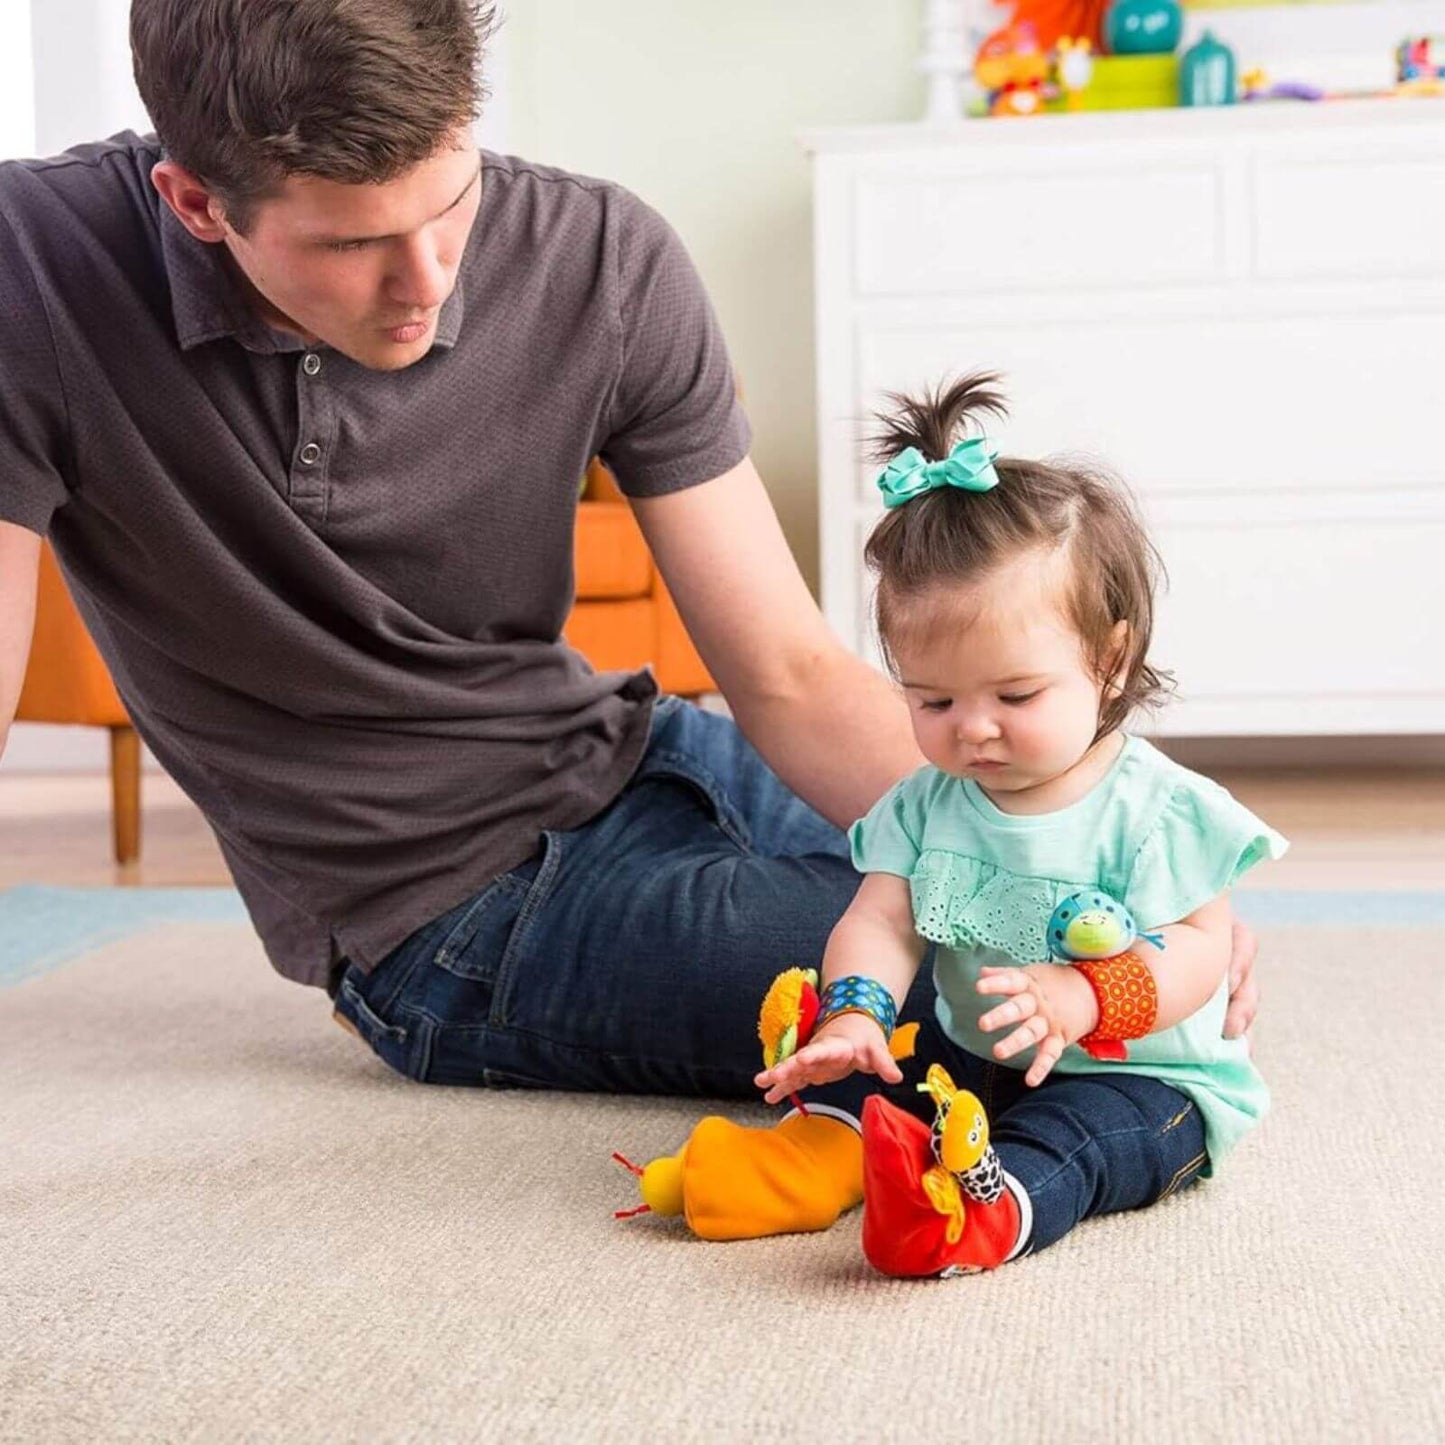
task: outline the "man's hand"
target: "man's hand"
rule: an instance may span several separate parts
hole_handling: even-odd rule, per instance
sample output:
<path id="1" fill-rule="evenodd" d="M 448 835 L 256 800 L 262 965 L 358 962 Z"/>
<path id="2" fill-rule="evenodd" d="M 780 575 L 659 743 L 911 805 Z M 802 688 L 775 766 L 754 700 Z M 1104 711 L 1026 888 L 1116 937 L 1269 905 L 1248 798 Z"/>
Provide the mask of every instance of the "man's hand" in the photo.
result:
<path id="1" fill-rule="evenodd" d="M 771 1069 L 757 1074 L 755 1084 L 767 1090 L 764 1101 L 772 1105 L 785 1099 L 802 1087 L 834 1082 L 856 1071 L 875 1074 L 886 1083 L 899 1083 L 904 1076 L 889 1051 L 887 1038 L 879 1024 L 868 1015 L 856 1012 L 841 1015 L 826 1023 L 803 1048 Z"/>
<path id="2" fill-rule="evenodd" d="M 1020 968 L 984 967 L 976 987 L 981 995 L 1007 995 L 1006 1001 L 985 1013 L 978 1022 L 981 1030 L 988 1033 L 1017 1023 L 1019 1027 L 993 1047 L 994 1056 L 1002 1061 L 1035 1044 L 1039 1048 L 1024 1078 L 1031 1088 L 1043 1082 L 1059 1059 L 1065 1047 L 1092 1032 L 1098 1021 L 1098 999 L 1085 976 L 1069 965 L 1035 964 Z"/>
<path id="3" fill-rule="evenodd" d="M 40 543 L 39 535 L 16 524 L 0 521 L 0 755 L 3 753 L 25 675 L 32 637 L 36 606 Z"/>
<path id="4" fill-rule="evenodd" d="M 1231 1039 L 1247 1034 L 1255 1019 L 1259 1005 L 1260 993 L 1254 970 L 1257 957 L 1258 941 L 1252 930 L 1245 924 L 1236 919 L 1232 926 L 1229 974 L 1229 1003 L 1223 1027 L 1223 1037 Z"/>

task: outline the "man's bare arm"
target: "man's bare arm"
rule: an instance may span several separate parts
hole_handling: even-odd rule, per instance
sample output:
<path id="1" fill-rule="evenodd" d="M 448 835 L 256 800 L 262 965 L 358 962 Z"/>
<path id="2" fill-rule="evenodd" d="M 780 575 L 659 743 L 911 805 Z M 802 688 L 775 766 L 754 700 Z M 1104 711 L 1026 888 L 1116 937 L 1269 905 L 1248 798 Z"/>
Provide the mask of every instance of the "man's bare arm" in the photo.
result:
<path id="1" fill-rule="evenodd" d="M 36 533 L 12 523 L 0 521 L 0 757 L 4 751 L 25 674 L 34 627 L 40 543 L 41 539 Z"/>
<path id="2" fill-rule="evenodd" d="M 633 508 L 697 648 L 719 685 L 744 733 L 789 787 L 842 827 L 860 817 L 896 781 L 921 764 L 900 695 L 884 676 L 845 649 L 829 629 L 800 574 L 765 490 L 750 459 L 710 482 L 659 497 L 635 500 Z"/>

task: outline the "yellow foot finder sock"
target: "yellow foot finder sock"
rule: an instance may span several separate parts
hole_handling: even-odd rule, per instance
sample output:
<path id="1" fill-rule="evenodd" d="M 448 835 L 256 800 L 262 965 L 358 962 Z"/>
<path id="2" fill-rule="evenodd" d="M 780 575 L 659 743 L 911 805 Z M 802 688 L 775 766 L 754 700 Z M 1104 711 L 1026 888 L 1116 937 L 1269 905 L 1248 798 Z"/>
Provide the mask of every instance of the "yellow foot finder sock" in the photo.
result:
<path id="1" fill-rule="evenodd" d="M 745 1128 L 716 1115 L 702 1119 L 693 1131 L 684 1149 L 682 1176 L 684 1214 L 689 1227 L 701 1238 L 712 1240 L 750 1239 L 791 1232 L 808 1232 L 829 1228 L 842 1212 L 861 1203 L 863 1188 L 861 1135 L 850 1124 L 831 1116 L 793 1114 L 772 1128 Z"/>
<path id="2" fill-rule="evenodd" d="M 701 1238 L 718 1241 L 758 1238 L 784 1233 L 816 1231 L 830 1227 L 842 1212 L 861 1203 L 863 1190 L 861 1135 L 848 1122 L 814 1112 L 808 1115 L 793 1114 L 771 1128 L 747 1128 L 716 1115 L 701 1119 L 679 1153 L 652 1162 L 638 1173 L 644 1201 L 656 1214 L 683 1214 L 690 1229 Z"/>

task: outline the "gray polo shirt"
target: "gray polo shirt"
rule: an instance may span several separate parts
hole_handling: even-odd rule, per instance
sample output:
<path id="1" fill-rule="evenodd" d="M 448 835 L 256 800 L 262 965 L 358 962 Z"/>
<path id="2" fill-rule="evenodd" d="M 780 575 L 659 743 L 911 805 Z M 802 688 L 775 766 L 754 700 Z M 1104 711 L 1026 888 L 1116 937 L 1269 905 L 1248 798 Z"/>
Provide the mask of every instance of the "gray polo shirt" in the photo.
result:
<path id="1" fill-rule="evenodd" d="M 0 164 L 0 516 L 48 536 L 142 738 L 209 819 L 274 966 L 292 979 L 320 985 L 341 956 L 370 967 L 413 931 L 534 852 L 542 830 L 575 827 L 600 811 L 626 783 L 645 746 L 655 685 L 647 672 L 598 674 L 558 637 L 574 597 L 573 541 L 578 481 L 590 456 L 601 453 L 631 496 L 657 495 L 714 478 L 744 458 L 749 440 L 720 331 L 682 244 L 656 214 L 621 187 L 485 152 L 479 214 L 431 353 L 404 371 L 376 372 L 267 328 L 248 306 L 221 249 L 192 239 L 150 185 L 159 143 L 127 133 L 48 161 Z"/>

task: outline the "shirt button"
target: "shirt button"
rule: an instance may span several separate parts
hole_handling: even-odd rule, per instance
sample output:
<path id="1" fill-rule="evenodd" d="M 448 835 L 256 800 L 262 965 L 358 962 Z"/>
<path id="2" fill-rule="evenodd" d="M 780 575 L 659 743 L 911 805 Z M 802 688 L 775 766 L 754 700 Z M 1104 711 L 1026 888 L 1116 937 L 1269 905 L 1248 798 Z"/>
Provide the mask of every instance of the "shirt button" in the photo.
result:
<path id="1" fill-rule="evenodd" d="M 302 447 L 299 454 L 299 459 L 304 466 L 314 466 L 321 457 L 321 447 L 313 442 L 309 442 Z"/>
<path id="2" fill-rule="evenodd" d="M 310 377 L 314 377 L 319 373 L 322 364 L 319 356 L 313 353 L 309 353 L 304 356 L 302 364 L 305 374 Z"/>

